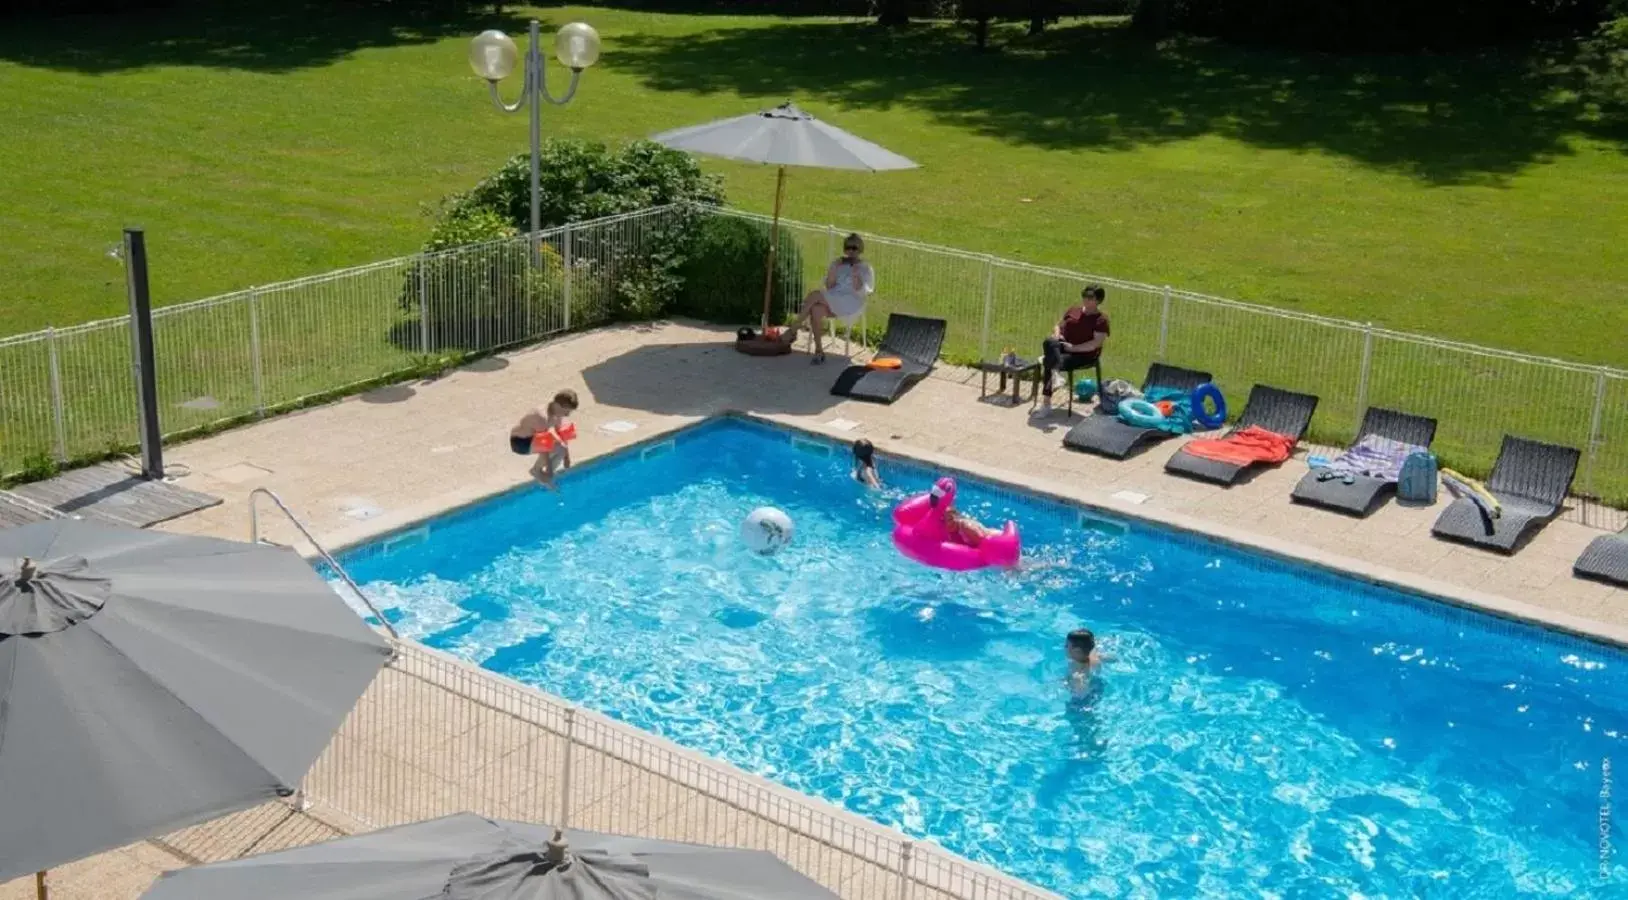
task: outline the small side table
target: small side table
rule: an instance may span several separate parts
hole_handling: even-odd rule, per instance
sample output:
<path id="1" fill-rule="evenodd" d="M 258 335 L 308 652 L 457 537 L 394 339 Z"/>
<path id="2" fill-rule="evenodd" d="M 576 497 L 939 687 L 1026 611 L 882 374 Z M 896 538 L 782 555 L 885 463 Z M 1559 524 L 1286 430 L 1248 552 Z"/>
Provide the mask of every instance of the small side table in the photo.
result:
<path id="1" fill-rule="evenodd" d="M 1035 375 L 1031 380 L 1031 403 L 1037 397 L 1039 388 L 1038 375 L 1041 366 L 1039 361 L 1020 357 L 1008 362 L 1002 359 L 982 361 L 975 366 L 981 372 L 980 400 L 989 397 L 988 378 L 991 373 L 1000 376 L 996 394 L 1004 394 L 1011 381 L 1011 405 L 1016 406 L 1022 402 L 1021 389 L 1026 376 Z"/>

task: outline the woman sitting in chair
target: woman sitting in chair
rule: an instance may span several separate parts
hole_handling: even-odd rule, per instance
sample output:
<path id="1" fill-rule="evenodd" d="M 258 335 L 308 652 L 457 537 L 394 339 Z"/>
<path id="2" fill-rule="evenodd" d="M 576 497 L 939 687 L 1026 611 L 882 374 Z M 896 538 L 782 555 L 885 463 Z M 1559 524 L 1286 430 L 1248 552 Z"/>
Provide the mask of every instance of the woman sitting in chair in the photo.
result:
<path id="1" fill-rule="evenodd" d="M 823 348 L 824 324 L 826 319 L 833 318 L 846 323 L 850 322 L 862 312 L 867 298 L 875 290 L 875 275 L 870 265 L 861 259 L 864 243 L 858 234 L 850 234 L 844 241 L 842 256 L 829 265 L 822 288 L 811 292 L 804 298 L 800 315 L 786 333 L 791 336 L 807 322 L 811 322 L 814 348 L 813 364 L 823 363 L 825 359 Z"/>

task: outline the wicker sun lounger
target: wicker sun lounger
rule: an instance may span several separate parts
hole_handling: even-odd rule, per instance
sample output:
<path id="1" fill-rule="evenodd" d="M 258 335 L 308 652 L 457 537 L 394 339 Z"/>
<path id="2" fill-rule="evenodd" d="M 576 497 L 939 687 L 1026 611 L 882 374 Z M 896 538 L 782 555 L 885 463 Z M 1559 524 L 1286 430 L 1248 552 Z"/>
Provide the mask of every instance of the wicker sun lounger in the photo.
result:
<path id="1" fill-rule="evenodd" d="M 1628 528 L 1616 534 L 1599 536 L 1592 541 L 1575 563 L 1573 570 L 1576 576 L 1628 587 Z"/>
<path id="2" fill-rule="evenodd" d="M 1308 427 L 1319 401 L 1318 397 L 1257 384 L 1253 388 L 1238 423 L 1223 436 L 1228 437 L 1250 426 L 1256 426 L 1293 439 L 1294 444 L 1298 444 Z M 1204 458 L 1190 453 L 1183 447 L 1168 461 L 1165 468 L 1167 472 L 1225 485 L 1235 484 L 1255 464 L 1240 464 Z"/>
<path id="3" fill-rule="evenodd" d="M 1094 414 L 1085 418 L 1068 431 L 1063 440 L 1063 445 L 1071 449 L 1094 453 L 1117 459 L 1127 458 L 1139 447 L 1149 446 L 1175 435 L 1162 429 L 1131 425 L 1112 415 Z M 1210 373 L 1156 363 L 1150 365 L 1142 387 L 1144 393 L 1155 386 L 1189 391 L 1213 379 Z"/>
<path id="4" fill-rule="evenodd" d="M 1558 515 L 1568 493 L 1580 459 L 1580 452 L 1573 448 L 1533 441 L 1506 435 L 1486 488 L 1500 502 L 1501 515 L 1494 519 L 1487 518 L 1476 504 L 1468 498 L 1455 499 L 1433 524 L 1432 533 L 1439 537 L 1467 543 L 1510 554 L 1515 552 L 1522 540 Z"/>
<path id="5" fill-rule="evenodd" d="M 944 341 L 947 325 L 945 320 L 894 313 L 890 315 L 886 331 L 875 355 L 879 358 L 892 357 L 902 361 L 899 369 L 874 369 L 859 364 L 842 370 L 831 389 L 833 395 L 884 403 L 892 403 L 911 385 L 927 375 L 935 366 Z"/>
<path id="6" fill-rule="evenodd" d="M 1313 471 L 1304 476 L 1292 492 L 1292 500 L 1362 517 L 1368 515 L 1396 490 L 1396 482 L 1363 475 L 1355 476 L 1349 485 L 1341 478 L 1319 480 L 1317 472 Z M 1436 419 L 1408 414 L 1378 407 L 1370 407 L 1365 414 L 1353 445 L 1368 437 L 1380 437 L 1404 444 L 1428 448 L 1432 442 L 1437 426 Z"/>

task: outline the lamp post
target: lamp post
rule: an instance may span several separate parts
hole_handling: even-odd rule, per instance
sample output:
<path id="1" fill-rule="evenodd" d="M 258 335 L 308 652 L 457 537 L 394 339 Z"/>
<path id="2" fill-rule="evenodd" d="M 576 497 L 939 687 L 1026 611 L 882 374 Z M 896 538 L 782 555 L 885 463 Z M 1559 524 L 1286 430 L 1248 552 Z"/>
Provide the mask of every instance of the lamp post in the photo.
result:
<path id="1" fill-rule="evenodd" d="M 531 194 L 530 227 L 533 237 L 540 229 L 540 113 L 543 99 L 554 105 L 565 105 L 575 94 L 582 71 L 596 63 L 600 53 L 600 39 L 595 29 L 585 23 L 575 22 L 563 26 L 555 35 L 555 57 L 573 73 L 564 97 L 555 98 L 547 88 L 542 54 L 540 50 L 540 26 L 538 20 L 531 20 L 529 30 L 529 45 L 523 69 L 524 84 L 521 98 L 512 104 L 504 103 L 496 84 L 512 73 L 519 59 L 517 47 L 510 37 L 498 30 L 486 30 L 471 40 L 469 63 L 476 74 L 487 81 L 493 103 L 506 112 L 516 112 L 525 106 L 530 110 Z"/>

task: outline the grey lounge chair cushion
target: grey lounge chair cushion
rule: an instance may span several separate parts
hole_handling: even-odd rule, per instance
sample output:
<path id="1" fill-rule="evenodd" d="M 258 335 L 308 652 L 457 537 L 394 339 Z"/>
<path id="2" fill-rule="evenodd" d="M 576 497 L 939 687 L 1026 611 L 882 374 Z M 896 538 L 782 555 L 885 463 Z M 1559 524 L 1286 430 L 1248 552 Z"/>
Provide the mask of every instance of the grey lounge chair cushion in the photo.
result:
<path id="1" fill-rule="evenodd" d="M 1095 453 L 1115 458 L 1126 458 L 1137 447 L 1151 444 L 1175 436 L 1163 430 L 1130 425 L 1112 415 L 1092 414 L 1076 424 L 1063 438 L 1063 445 L 1072 449 Z M 1154 363 L 1149 368 L 1143 387 L 1144 392 L 1154 387 L 1163 387 L 1184 390 L 1191 390 L 1204 383 L 1212 381 L 1211 373 Z"/>
<path id="2" fill-rule="evenodd" d="M 1291 437 L 1297 446 L 1308 427 L 1319 401 L 1317 396 L 1283 390 L 1264 385 L 1255 385 L 1236 426 L 1227 432 L 1227 437 L 1249 426 L 1257 426 L 1272 432 Z M 1189 453 L 1183 447 L 1166 464 L 1165 471 L 1230 486 L 1256 465 L 1242 465 L 1203 458 Z"/>
<path id="3" fill-rule="evenodd" d="M 1438 536 L 1512 554 L 1524 540 L 1558 514 L 1571 486 L 1581 455 L 1576 449 L 1506 435 L 1486 487 L 1498 500 L 1502 508 L 1502 516 L 1489 522 L 1476 504 L 1467 499 L 1457 499 L 1441 514 L 1431 531 Z"/>
<path id="4" fill-rule="evenodd" d="M 1354 476 L 1351 484 L 1338 477 L 1320 481 L 1315 470 L 1307 473 L 1294 488 L 1291 496 L 1294 501 L 1320 506 L 1365 517 L 1387 495 L 1395 492 L 1396 482 L 1362 475 Z"/>
<path id="5" fill-rule="evenodd" d="M 912 384 L 929 373 L 936 364 L 944 340 L 947 324 L 946 320 L 919 317 L 895 313 L 890 316 L 886 332 L 875 356 L 897 358 L 902 362 L 900 368 L 891 370 L 875 369 L 859 365 L 849 366 L 840 373 L 831 389 L 833 395 L 890 403 Z"/>
<path id="6" fill-rule="evenodd" d="M 1628 587 L 1628 528 L 1621 533 L 1596 537 L 1574 564 L 1574 574 L 1580 577 L 1589 578 Z"/>
<path id="7" fill-rule="evenodd" d="M 1432 529 L 1436 535 L 1507 553 L 1513 553 L 1520 543 L 1558 513 L 1558 508 L 1526 500 L 1496 494 L 1502 508 L 1499 518 L 1489 520 L 1478 505 L 1468 499 L 1455 499 L 1438 518 Z"/>
<path id="8" fill-rule="evenodd" d="M 1338 478 L 1319 481 L 1316 472 L 1309 472 L 1297 485 L 1291 495 L 1293 500 L 1365 517 L 1384 499 L 1395 490 L 1396 483 L 1370 477 L 1356 476 L 1350 485 Z M 1361 442 L 1365 437 L 1376 436 L 1407 444 L 1429 448 L 1438 424 L 1435 419 L 1372 406 L 1367 411 L 1353 444 Z"/>

